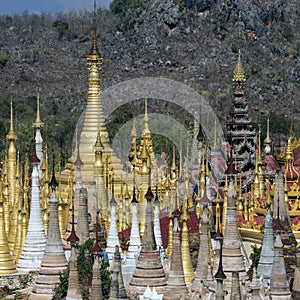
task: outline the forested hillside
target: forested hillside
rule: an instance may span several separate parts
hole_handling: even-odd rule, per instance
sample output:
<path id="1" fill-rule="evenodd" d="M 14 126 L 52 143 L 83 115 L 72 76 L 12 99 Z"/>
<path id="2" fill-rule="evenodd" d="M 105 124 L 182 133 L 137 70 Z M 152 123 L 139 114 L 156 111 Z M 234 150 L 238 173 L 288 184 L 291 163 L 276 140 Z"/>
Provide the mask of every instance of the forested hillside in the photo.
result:
<path id="1" fill-rule="evenodd" d="M 226 1 L 172 0 L 163 1 L 127 0 L 115 0 L 111 5 L 111 10 L 97 10 L 98 48 L 104 59 L 101 71 L 101 81 L 102 89 L 125 80 L 145 76 L 161 76 L 177 80 L 193 88 L 204 96 L 216 109 L 220 118 L 224 119 L 230 108 L 232 89 L 232 76 L 237 60 L 237 54 L 239 46 L 247 79 L 244 89 L 251 115 L 255 123 L 259 117 L 263 124 L 268 111 L 271 115 L 271 131 L 278 141 L 279 133 L 287 133 L 292 119 L 295 132 L 299 132 L 300 114 L 299 102 L 300 90 L 300 4 L 295 0 L 256 1 L 230 0 Z M 45 13 L 40 14 L 4 15 L 0 16 L 0 101 L 1 105 L 0 120 L 1 150 L 5 148 L 4 138 L 9 126 L 9 100 L 11 96 L 14 101 L 16 126 L 19 137 L 19 145 L 24 148 L 28 148 L 33 138 L 32 124 L 35 119 L 36 95 L 36 86 L 41 88 L 41 119 L 45 122 L 44 137 L 52 147 L 62 153 L 61 159 L 64 164 L 71 153 L 72 137 L 77 119 L 84 109 L 87 101 L 87 81 L 86 57 L 91 49 L 92 29 L 92 12 L 85 11 L 73 12 L 52 15 Z M 115 124 L 113 115 L 110 120 L 110 124 Z M 118 110 L 118 123 L 122 113 Z"/>

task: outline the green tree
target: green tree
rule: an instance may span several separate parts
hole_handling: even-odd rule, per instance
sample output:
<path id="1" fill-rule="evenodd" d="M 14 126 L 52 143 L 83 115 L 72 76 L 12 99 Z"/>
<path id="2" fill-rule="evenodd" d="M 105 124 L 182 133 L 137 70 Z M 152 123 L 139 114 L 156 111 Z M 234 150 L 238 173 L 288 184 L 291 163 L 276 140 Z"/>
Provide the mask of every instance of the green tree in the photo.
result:
<path id="1" fill-rule="evenodd" d="M 60 20 L 57 20 L 53 22 L 53 28 L 54 26 L 57 30 L 59 34 L 59 39 L 61 39 L 62 38 L 64 34 L 66 34 L 69 28 L 69 26 L 68 22 Z"/>
<path id="2" fill-rule="evenodd" d="M 256 270 L 259 262 L 259 261 L 262 247 L 259 247 L 255 244 L 251 246 L 252 251 L 249 257 L 250 258 L 252 263 L 251 264 L 250 268 L 248 272 L 248 274 L 251 280 L 252 280 L 252 278 L 254 267 Z"/>
<path id="3" fill-rule="evenodd" d="M 64 299 L 67 295 L 68 285 L 69 274 L 68 271 L 66 271 L 59 274 L 60 284 L 55 287 L 54 290 L 54 294 L 52 299 L 55 300 L 60 300 Z"/>

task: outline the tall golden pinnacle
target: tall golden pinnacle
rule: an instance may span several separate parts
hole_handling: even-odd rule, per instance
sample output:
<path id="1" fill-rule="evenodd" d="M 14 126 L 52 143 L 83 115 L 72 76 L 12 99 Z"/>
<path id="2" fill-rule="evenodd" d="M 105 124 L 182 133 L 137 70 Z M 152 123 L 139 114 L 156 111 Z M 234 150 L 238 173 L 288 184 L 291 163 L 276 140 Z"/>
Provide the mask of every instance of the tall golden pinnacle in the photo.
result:
<path id="1" fill-rule="evenodd" d="M 93 42 L 92 49 L 87 59 L 89 61 L 94 60 L 98 60 L 101 64 L 102 58 L 99 53 L 97 46 L 97 20 L 96 15 L 97 9 L 96 4 L 96 0 L 94 0 L 94 7 L 93 24 Z"/>
<path id="2" fill-rule="evenodd" d="M 17 136 L 14 129 L 14 125 L 13 112 L 12 97 L 11 96 L 10 103 L 10 129 L 7 135 L 6 136 L 7 139 L 10 140 L 16 140 L 17 138 Z"/>
<path id="3" fill-rule="evenodd" d="M 36 88 L 37 94 L 37 108 L 36 119 L 34 123 L 33 124 L 34 127 L 38 128 L 43 127 L 44 123 L 41 121 L 40 116 L 40 88 L 38 87 Z"/>
<path id="4" fill-rule="evenodd" d="M 241 52 L 239 48 L 238 53 L 238 62 L 236 67 L 234 71 L 233 82 L 241 83 L 246 81 L 245 73 L 241 62 Z"/>
<path id="5" fill-rule="evenodd" d="M 271 144 L 270 131 L 270 113 L 268 113 L 267 120 L 267 130 L 266 134 L 265 143 Z"/>

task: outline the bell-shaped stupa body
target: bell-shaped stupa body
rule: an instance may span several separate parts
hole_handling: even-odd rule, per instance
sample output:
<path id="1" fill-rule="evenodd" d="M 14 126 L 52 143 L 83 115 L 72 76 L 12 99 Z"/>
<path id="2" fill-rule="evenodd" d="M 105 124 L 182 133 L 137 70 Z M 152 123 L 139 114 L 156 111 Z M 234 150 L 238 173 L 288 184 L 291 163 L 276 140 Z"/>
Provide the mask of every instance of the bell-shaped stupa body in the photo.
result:
<path id="1" fill-rule="evenodd" d="M 52 299 L 54 291 L 53 290 L 60 282 L 60 274 L 67 271 L 68 265 L 64 252 L 60 231 L 58 217 L 58 201 L 55 194 L 56 190 L 57 184 L 54 174 L 54 169 L 53 172 L 52 179 L 49 184 L 52 190 L 52 194 L 49 202 L 50 206 L 49 228 L 48 233 L 47 239 L 47 243 L 45 251 L 37 279 L 34 286 L 31 294 L 29 298 L 31 300 L 36 299 L 41 300 Z"/>
<path id="2" fill-rule="evenodd" d="M 137 295 L 143 295 L 147 287 L 147 286 L 154 287 L 160 293 L 164 293 L 167 285 L 166 278 L 159 254 L 157 250 L 154 233 L 153 218 L 153 214 L 152 203 L 153 195 L 150 184 L 146 196 L 147 201 L 146 214 L 146 218 L 144 236 L 142 243 L 141 251 L 138 260 L 136 268 L 131 279 L 127 288 L 128 296 Z"/>
<path id="3" fill-rule="evenodd" d="M 122 270 L 123 278 L 125 286 L 127 286 L 129 282 L 136 267 L 137 260 L 139 255 L 141 245 L 141 241 L 139 229 L 138 213 L 137 204 L 138 206 L 138 201 L 136 200 L 135 189 L 135 187 L 133 193 L 133 198 L 131 202 L 132 208 L 132 222 L 128 252 L 125 257 L 125 261 L 122 265 Z"/>
<path id="4" fill-rule="evenodd" d="M 27 272 L 33 270 L 39 270 L 44 254 L 45 249 L 47 241 L 44 229 L 44 227 L 40 205 L 39 173 L 39 160 L 37 157 L 35 150 L 31 162 L 33 166 L 32 175 L 31 198 L 30 216 L 29 221 L 25 242 L 23 246 L 22 252 L 18 262 L 18 270 L 20 271 Z"/>

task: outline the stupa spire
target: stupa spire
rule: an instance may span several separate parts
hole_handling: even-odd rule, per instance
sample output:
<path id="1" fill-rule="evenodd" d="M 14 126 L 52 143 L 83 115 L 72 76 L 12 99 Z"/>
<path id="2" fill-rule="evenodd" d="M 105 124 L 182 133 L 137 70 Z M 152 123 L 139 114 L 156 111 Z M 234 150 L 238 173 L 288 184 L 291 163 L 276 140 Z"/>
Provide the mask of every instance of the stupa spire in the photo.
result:
<path id="1" fill-rule="evenodd" d="M 149 283 L 153 287 L 154 285 L 159 292 L 164 292 L 166 287 L 166 277 L 156 246 L 154 235 L 152 210 L 152 206 L 153 194 L 151 190 L 151 184 L 150 173 L 149 175 L 149 181 L 148 190 L 145 196 L 147 200 L 146 215 L 145 230 L 144 237 L 140 254 L 138 260 L 137 265 L 129 284 L 127 291 L 129 296 L 138 295 L 143 295 L 143 294 Z"/>
<path id="2" fill-rule="evenodd" d="M 9 247 L 11 252 L 13 252 L 15 239 L 16 235 L 17 221 L 17 203 L 15 195 L 16 195 L 16 164 L 17 166 L 16 156 L 17 154 L 15 142 L 17 138 L 14 127 L 13 110 L 12 99 L 11 97 L 10 106 L 10 128 L 8 133 L 6 137 L 9 143 L 8 151 L 7 164 L 7 178 L 9 183 L 8 188 L 8 199 L 10 208 L 12 213 L 11 212 L 9 223 L 9 228 L 6 229 L 9 231 L 8 236 L 8 241 Z"/>
<path id="3" fill-rule="evenodd" d="M 239 48 L 238 53 L 238 58 L 237 65 L 234 71 L 233 82 L 235 82 L 239 85 L 244 82 L 246 81 L 245 73 L 241 62 L 241 51 Z"/>
<path id="4" fill-rule="evenodd" d="M 227 278 L 226 283 L 229 292 L 231 290 L 232 278 L 232 272 L 240 272 L 240 276 L 241 280 L 246 280 L 248 279 L 244 262 L 244 258 L 241 249 L 242 246 L 238 229 L 238 224 L 236 212 L 236 191 L 235 191 L 232 177 L 230 180 L 228 190 L 228 198 L 226 218 L 226 222 L 224 235 L 223 248 L 223 268 Z"/>
<path id="5" fill-rule="evenodd" d="M 271 144 L 270 131 L 270 115 L 268 112 L 267 119 L 267 129 L 265 141 L 266 144 Z"/>
<path id="6" fill-rule="evenodd" d="M 7 139 L 10 140 L 15 140 L 17 139 L 17 135 L 14 128 L 14 124 L 13 111 L 13 101 L 11 96 L 10 103 L 10 128 L 8 134 L 6 136 Z"/>
<path id="7" fill-rule="evenodd" d="M 154 203 L 154 231 L 157 248 L 161 257 L 161 261 L 163 262 L 165 258 L 165 254 L 164 249 L 162 242 L 161 230 L 160 221 L 160 202 L 158 194 L 158 185 L 156 182 L 156 189 Z"/>
<path id="8" fill-rule="evenodd" d="M 288 279 L 287 277 L 285 264 L 283 254 L 283 245 L 280 234 L 277 234 L 276 237 L 274 245 L 274 260 L 272 268 L 271 276 L 270 281 L 270 295 L 271 299 L 278 300 L 287 300 L 291 299 L 291 295 L 289 287 Z"/>
<path id="9" fill-rule="evenodd" d="M 75 221 L 74 204 L 74 200 L 73 198 L 72 205 L 72 226 L 71 233 L 67 240 L 71 245 L 71 255 L 69 261 L 69 272 L 68 287 L 67 296 L 66 300 L 80 300 L 82 299 L 79 282 L 79 276 L 78 272 L 77 261 L 76 244 L 78 243 L 79 239 L 75 231 Z"/>
<path id="10" fill-rule="evenodd" d="M 201 220 L 201 225 L 199 245 L 198 260 L 197 264 L 196 269 L 195 277 L 192 284 L 192 290 L 195 291 L 199 291 L 201 288 L 202 283 L 206 283 L 204 282 L 211 278 L 211 274 L 209 274 L 209 266 L 211 266 L 210 252 L 209 235 L 209 222 L 208 209 L 205 205 L 203 212 Z"/>
<path id="11" fill-rule="evenodd" d="M 119 159 L 114 154 L 110 146 L 109 137 L 108 132 L 106 128 L 101 95 L 100 75 L 99 70 L 101 69 L 102 59 L 97 47 L 97 18 L 96 1 L 94 2 L 93 25 L 93 37 L 92 48 L 87 58 L 88 80 L 88 93 L 86 109 L 83 115 L 83 123 L 78 133 L 79 137 L 81 161 L 84 163 L 82 167 L 82 180 L 87 186 L 88 182 L 95 181 L 95 144 L 99 130 L 100 132 L 101 142 L 104 148 L 103 157 L 108 158 L 109 160 L 109 164 L 113 166 L 116 171 L 121 171 L 122 167 Z M 104 214 L 108 215 L 109 204 L 102 198 L 100 198 L 99 204 Z M 73 153 L 71 161 L 74 162 L 76 158 L 77 149 L 73 149 Z M 93 216 L 95 215 L 97 209 L 93 207 L 90 207 L 90 211 Z M 97 185 L 95 186 L 95 192 L 99 192 Z"/>
<path id="12" fill-rule="evenodd" d="M 136 267 L 136 258 L 139 254 L 141 244 L 140 231 L 139 233 L 138 211 L 138 202 L 136 198 L 136 194 L 135 179 L 134 182 L 133 191 L 131 204 L 132 208 L 131 210 L 132 214 L 132 217 L 130 239 L 129 245 L 128 252 L 126 255 L 126 259 L 122 266 L 123 266 L 122 273 L 123 271 L 123 278 L 125 286 L 128 284 Z"/>
<path id="13" fill-rule="evenodd" d="M 170 268 L 168 276 L 166 292 L 165 291 L 164 299 L 168 300 L 169 299 L 180 299 L 188 293 L 187 287 L 185 281 L 183 268 L 181 250 L 179 224 L 180 211 L 177 208 L 173 213 L 174 222 L 173 233 L 173 243 L 172 252 L 170 258 Z"/>
<path id="14" fill-rule="evenodd" d="M 33 154 L 31 161 L 33 167 L 32 172 L 31 183 L 31 202 L 29 223 L 25 241 L 20 258 L 18 262 L 18 270 L 22 271 L 27 272 L 31 270 L 39 270 L 44 253 L 47 241 L 46 238 L 40 205 L 39 175 L 39 171 L 38 169 L 39 163 L 39 159 L 37 158 L 35 146 Z"/>
<path id="15" fill-rule="evenodd" d="M 270 204 L 267 204 L 266 214 L 264 226 L 264 234 L 262 246 L 261 253 L 257 269 L 257 276 L 258 280 L 262 275 L 263 277 L 263 283 L 265 287 L 268 287 L 270 283 L 271 272 L 273 263 L 274 251 L 274 240 L 273 223 L 273 219 L 271 215 L 270 208 Z"/>
<path id="16" fill-rule="evenodd" d="M 39 270 L 39 274 L 37 278 L 31 294 L 29 298 L 30 300 L 37 299 L 52 299 L 53 294 L 53 290 L 56 285 L 60 283 L 60 273 L 65 272 L 67 269 L 68 264 L 65 256 L 60 232 L 58 216 L 58 200 L 56 196 L 56 190 L 58 183 L 56 180 L 54 170 L 54 162 L 53 167 L 52 176 L 51 180 L 49 184 L 51 191 L 51 197 L 49 203 L 50 207 L 49 226 L 47 239 L 47 243 L 44 255 L 42 260 L 40 269 Z"/>
<path id="17" fill-rule="evenodd" d="M 43 127 L 44 123 L 41 121 L 40 114 L 40 88 L 38 87 L 36 88 L 37 96 L 37 104 L 36 119 L 34 123 L 33 124 L 34 127 L 39 128 Z"/>
<path id="18" fill-rule="evenodd" d="M 93 42 L 92 49 L 90 55 L 91 56 L 93 55 L 98 57 L 99 59 L 100 57 L 100 55 L 97 46 L 97 17 L 96 12 L 97 14 L 97 9 L 96 0 L 94 0 L 93 20 Z"/>
<path id="19" fill-rule="evenodd" d="M 108 255 L 109 259 L 109 263 L 111 268 L 113 267 L 113 261 L 115 249 L 116 244 L 119 248 L 120 247 L 120 243 L 118 235 L 117 225 L 116 208 L 117 204 L 114 193 L 114 175 L 112 175 L 112 194 L 110 202 L 110 208 L 111 206 L 110 213 L 110 225 L 108 234 L 106 251 Z"/>
<path id="20" fill-rule="evenodd" d="M 218 300 L 224 300 L 225 295 L 224 291 L 223 282 L 226 278 L 226 276 L 223 270 L 222 257 L 222 252 L 223 238 L 221 235 L 220 230 L 218 227 L 217 232 L 215 239 L 220 242 L 219 259 L 218 268 L 216 273 L 214 276 L 217 282 L 216 292 L 215 299 Z"/>
<path id="21" fill-rule="evenodd" d="M 121 255 L 119 249 L 119 248 L 116 244 L 115 248 L 114 257 L 113 272 L 117 273 L 118 275 L 118 285 L 117 283 L 118 289 L 117 293 L 118 295 L 116 299 L 128 299 L 124 284 L 122 272 L 121 259 Z"/>
<path id="22" fill-rule="evenodd" d="M 77 226 L 76 228 L 80 243 L 81 244 L 85 243 L 85 242 L 89 237 L 88 213 L 88 192 L 86 188 L 81 188 L 79 192 L 79 204 L 78 211 Z"/>

